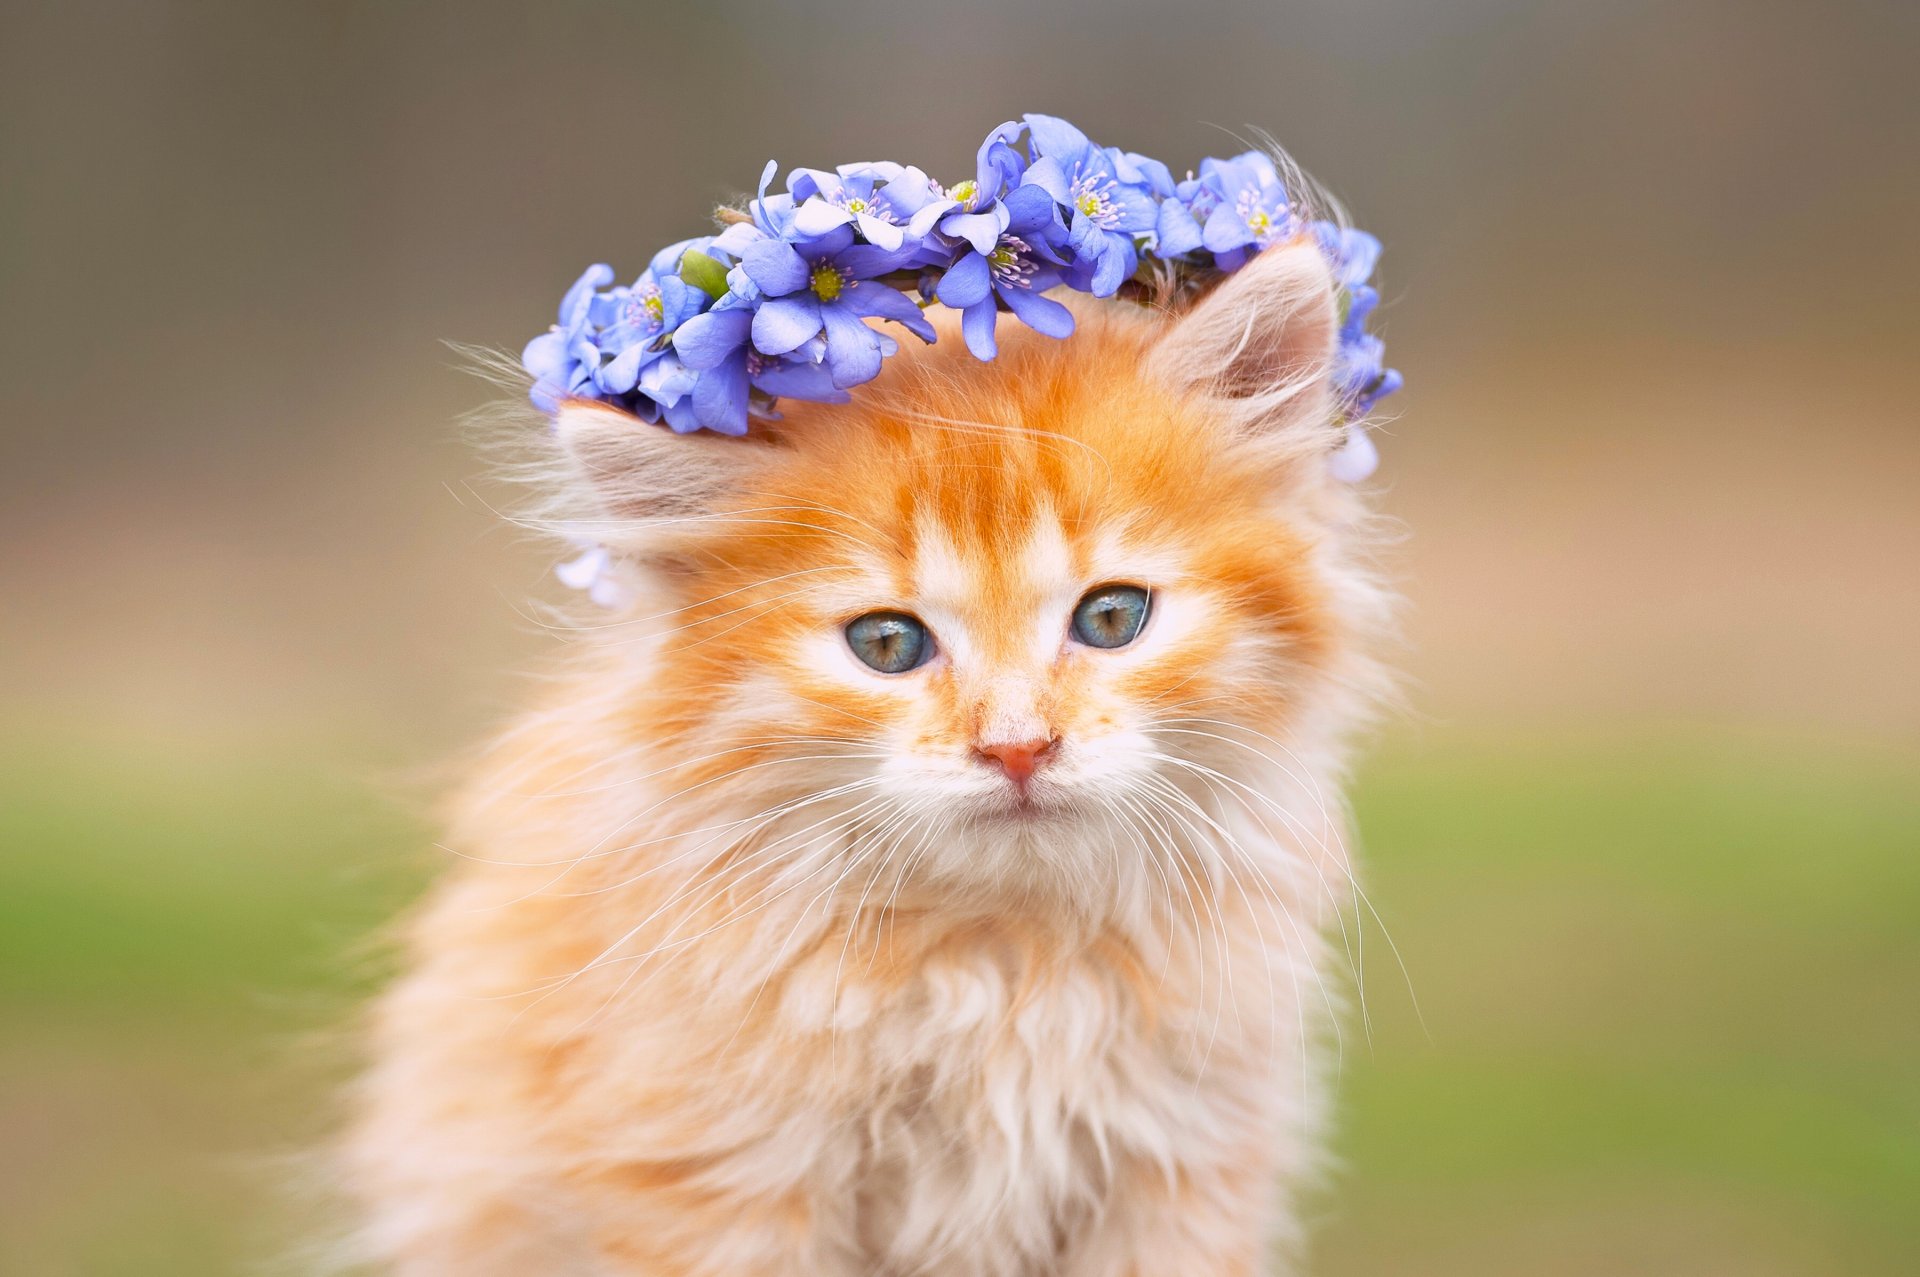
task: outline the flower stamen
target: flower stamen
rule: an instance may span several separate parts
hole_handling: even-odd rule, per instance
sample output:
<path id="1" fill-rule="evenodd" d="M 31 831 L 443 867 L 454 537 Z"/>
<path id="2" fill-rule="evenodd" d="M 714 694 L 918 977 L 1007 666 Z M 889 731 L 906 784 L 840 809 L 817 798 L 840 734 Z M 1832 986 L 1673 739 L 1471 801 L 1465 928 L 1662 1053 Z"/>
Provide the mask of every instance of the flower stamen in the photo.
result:
<path id="1" fill-rule="evenodd" d="M 1116 185 L 1113 178 L 1094 173 L 1081 174 L 1078 169 L 1070 190 L 1073 207 L 1102 229 L 1109 229 L 1119 220 L 1120 212 L 1111 195 Z"/>
<path id="2" fill-rule="evenodd" d="M 866 196 L 855 195 L 843 188 L 828 201 L 857 216 L 863 215 L 894 224 L 899 224 L 885 196 L 876 193 Z"/>
<path id="3" fill-rule="evenodd" d="M 822 262 L 815 266 L 811 275 L 811 290 L 822 302 L 831 302 L 837 300 L 847 283 L 839 269 L 830 263 Z"/>
<path id="4" fill-rule="evenodd" d="M 1276 239 L 1289 223 L 1290 215 L 1284 207 L 1276 215 L 1257 188 L 1250 186 L 1243 189 L 1236 202 L 1236 213 L 1263 247 Z"/>
<path id="5" fill-rule="evenodd" d="M 650 283 L 642 288 L 636 288 L 629 294 L 626 305 L 626 317 L 629 322 L 651 333 L 658 333 L 664 325 L 664 301 L 659 286 Z"/>
<path id="6" fill-rule="evenodd" d="M 1029 256 L 1030 246 L 1020 237 L 1008 234 L 1002 236 L 995 248 L 987 257 L 995 286 L 1032 288 L 1032 277 L 1038 273 L 1039 265 Z"/>

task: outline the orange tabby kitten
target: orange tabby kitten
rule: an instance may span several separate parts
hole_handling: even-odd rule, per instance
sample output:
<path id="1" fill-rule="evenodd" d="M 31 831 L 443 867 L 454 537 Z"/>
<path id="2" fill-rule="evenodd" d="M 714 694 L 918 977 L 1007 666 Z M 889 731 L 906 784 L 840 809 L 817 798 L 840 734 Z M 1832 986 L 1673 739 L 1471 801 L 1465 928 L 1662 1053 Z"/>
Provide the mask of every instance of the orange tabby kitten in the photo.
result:
<path id="1" fill-rule="evenodd" d="M 1077 334 L 1061 342 L 1004 326 L 998 361 L 977 363 L 956 338 L 899 357 L 848 406 L 791 403 L 747 437 L 677 436 L 586 401 L 562 409 L 552 448 L 581 532 L 612 547 L 637 601 L 591 631 L 540 707 L 494 746 L 460 804 L 450 844 L 464 858 L 409 927 L 407 972 L 379 1003 L 346 1163 L 364 1210 L 363 1257 L 405 1277 L 549 1274 L 1218 1277 L 1264 1272 L 1295 1234 L 1288 1193 L 1314 1165 L 1319 1104 L 1314 1044 L 1330 1007 L 1326 935 L 1350 890 L 1337 791 L 1344 736 L 1375 691 L 1383 598 L 1358 565 L 1365 512 L 1326 466 L 1341 437 L 1325 380 L 1337 322 L 1332 281 L 1315 245 L 1273 247 L 1181 312 L 1082 301 Z"/>

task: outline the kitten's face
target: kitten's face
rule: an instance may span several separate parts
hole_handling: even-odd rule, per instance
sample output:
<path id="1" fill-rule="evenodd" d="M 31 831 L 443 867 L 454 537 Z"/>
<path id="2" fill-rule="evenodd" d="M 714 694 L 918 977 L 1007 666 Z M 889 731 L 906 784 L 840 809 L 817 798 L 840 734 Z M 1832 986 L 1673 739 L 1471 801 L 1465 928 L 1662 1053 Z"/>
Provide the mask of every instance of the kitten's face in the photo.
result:
<path id="1" fill-rule="evenodd" d="M 1311 690 L 1337 637 L 1308 541 L 1280 498 L 1272 469 L 1255 461 L 1203 407 L 1145 374 L 1154 328 L 1141 317 L 1093 314 L 1068 342 L 1010 333 L 995 364 L 977 364 L 951 339 L 908 359 L 845 406 L 788 405 L 776 446 L 760 444 L 754 466 L 690 521 L 672 557 L 672 587 L 682 601 L 652 654 L 638 723 L 654 748 L 676 756 L 748 807 L 835 793 L 820 814 L 854 812 L 934 877 L 1030 883 L 1038 866 L 1077 878 L 1106 867 L 1074 860 L 1127 854 L 1123 829 L 1172 788 L 1190 794 L 1245 774 Z"/>

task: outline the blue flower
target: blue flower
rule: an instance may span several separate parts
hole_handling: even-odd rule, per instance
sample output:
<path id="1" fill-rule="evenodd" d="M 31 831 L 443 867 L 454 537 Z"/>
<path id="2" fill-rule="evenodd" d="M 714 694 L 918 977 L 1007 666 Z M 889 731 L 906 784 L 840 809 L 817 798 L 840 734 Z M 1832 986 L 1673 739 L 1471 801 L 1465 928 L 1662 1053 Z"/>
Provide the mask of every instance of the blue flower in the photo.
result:
<path id="1" fill-rule="evenodd" d="M 1026 158 L 1011 144 L 1023 127 L 1018 121 L 1008 121 L 990 132 L 977 151 L 975 176 L 945 191 L 950 210 L 937 222 L 940 233 L 968 243 L 977 254 L 992 253 L 1002 234 L 1009 230 L 1011 214 L 1003 198 L 1019 185 L 1027 165 Z M 943 265 L 952 259 L 947 253 L 933 264 Z"/>
<path id="2" fill-rule="evenodd" d="M 783 396 L 825 402 L 845 402 L 849 396 L 834 384 L 824 361 L 826 342 L 818 337 L 787 356 L 767 356 L 753 349 L 749 341 L 753 312 L 748 306 L 719 306 L 685 323 L 675 336 L 673 362 L 686 370 L 685 381 L 664 388 L 684 395 L 665 416 L 670 427 L 683 431 L 704 427 L 722 434 L 744 434 L 754 389 L 769 399 Z"/>
<path id="3" fill-rule="evenodd" d="M 836 386 L 843 389 L 870 380 L 880 371 L 880 339 L 864 320 L 878 318 L 898 321 L 930 343 L 936 334 L 916 304 L 890 284 L 870 282 L 908 263 L 911 251 L 891 252 L 855 241 L 851 228 L 843 226 L 819 238 L 792 243 L 769 237 L 742 248 L 740 267 L 761 294 L 750 323 L 753 347 L 764 355 L 786 355 L 823 332 L 827 342 L 825 358 Z"/>
<path id="4" fill-rule="evenodd" d="M 1200 230 L 1214 205 L 1219 203 L 1209 185 L 1188 172 L 1186 181 L 1176 182 L 1171 196 L 1162 201 L 1154 223 L 1154 256 L 1167 260 L 1186 255 L 1200 247 Z"/>
<path id="5" fill-rule="evenodd" d="M 600 329 L 597 345 L 606 361 L 596 372 L 596 384 L 605 395 L 618 396 L 634 390 L 642 369 L 668 352 L 667 338 L 685 321 L 712 303 L 708 295 L 684 282 L 677 274 L 682 257 L 688 251 L 703 251 L 712 243 L 710 236 L 678 243 L 660 253 L 632 286 L 617 288 L 595 297 L 590 308 L 591 322 Z"/>
<path id="6" fill-rule="evenodd" d="M 833 173 L 806 169 L 796 170 L 789 178 L 790 193 L 797 204 L 790 227 L 798 237 L 821 237 L 840 227 L 852 224 L 866 241 L 887 251 L 897 251 L 908 241 L 919 243 L 953 202 L 942 197 L 937 186 L 921 170 L 885 163 L 842 166 Z"/>
<path id="7" fill-rule="evenodd" d="M 664 422 L 677 433 L 689 433 L 702 427 L 693 401 L 700 379 L 696 371 L 685 364 L 676 352 L 670 351 L 643 366 L 633 393 L 618 397 L 615 401 L 648 422 Z"/>
<path id="8" fill-rule="evenodd" d="M 1040 294 L 1064 281 L 1062 262 L 1048 240 L 1060 227 L 1054 199 L 1040 186 L 1020 186 L 997 204 L 1007 213 L 1006 227 L 984 252 L 977 248 L 958 259 L 940 278 L 934 293 L 942 303 L 961 311 L 963 339 L 976 358 L 990 361 L 998 354 L 995 333 L 998 305 L 1002 303 L 1028 326 L 1048 336 L 1063 338 L 1073 333 L 1074 316 L 1065 306 Z"/>
<path id="9" fill-rule="evenodd" d="M 1202 225 L 1202 244 L 1213 256 L 1217 267 L 1228 272 L 1237 269 L 1251 253 L 1293 237 L 1299 229 L 1285 188 L 1266 153 L 1250 151 L 1232 159 L 1207 159 L 1201 163 L 1200 184 L 1210 196 Z"/>
<path id="10" fill-rule="evenodd" d="M 1315 221 L 1310 227 L 1340 286 L 1350 292 L 1369 281 L 1381 252 L 1380 240 L 1366 232 L 1325 221 Z"/>
<path id="11" fill-rule="evenodd" d="M 561 400 L 573 397 L 595 397 L 595 376 L 601 364 L 601 354 L 589 330 L 595 291 L 609 284 L 615 276 L 610 265 L 597 264 L 588 268 L 566 293 L 560 305 L 556 324 L 527 344 L 522 353 L 522 364 L 535 380 L 529 395 L 537 407 L 550 414 L 556 412 Z"/>
<path id="12" fill-rule="evenodd" d="M 1345 308 L 1335 354 L 1333 380 L 1347 418 L 1354 422 L 1367 415 L 1379 400 L 1397 391 L 1404 384 L 1400 372 L 1384 367 L 1384 344 L 1380 338 L 1366 331 L 1366 322 L 1379 302 L 1379 292 L 1368 283 L 1382 250 L 1379 240 L 1368 233 L 1321 220 L 1310 227 L 1343 295 Z"/>
<path id="13" fill-rule="evenodd" d="M 744 431 L 753 387 L 774 395 L 838 402 L 847 388 L 873 378 L 896 343 L 869 327 L 867 318 L 893 319 L 931 343 L 936 334 L 916 304 L 898 289 L 875 278 L 903 266 L 916 251 L 909 245 L 894 253 L 856 242 L 852 227 L 843 224 L 815 239 L 792 242 L 764 234 L 727 236 L 749 291 L 728 293 L 710 310 L 683 323 L 673 340 L 682 362 L 700 373 L 692 401 L 700 423 L 727 434 Z"/>
<path id="14" fill-rule="evenodd" d="M 1399 389 L 1403 380 L 1398 371 L 1384 368 L 1384 341 L 1351 323 L 1342 329 L 1334 358 L 1332 376 L 1335 391 L 1345 408 L 1344 415 L 1348 420 L 1357 420 L 1367 415 L 1379 400 Z"/>
<path id="15" fill-rule="evenodd" d="M 1155 231 L 1159 211 L 1153 192 L 1155 175 L 1119 151 L 1096 147 L 1075 126 L 1054 117 L 1032 114 L 1026 117 L 1033 160 L 1022 181 L 1043 188 L 1070 216 L 1067 241 L 1074 255 L 1066 278 L 1072 286 L 1102 297 L 1112 296 L 1139 265 L 1135 237 Z"/>
<path id="16" fill-rule="evenodd" d="M 1383 343 L 1365 327 L 1380 297 L 1369 281 L 1381 247 L 1373 237 L 1326 222 L 1303 223 L 1270 156 L 1260 152 L 1206 160 L 1182 181 L 1151 157 L 1097 145 L 1064 120 L 1034 113 L 991 130 L 977 151 L 975 176 L 945 189 L 919 169 L 883 161 L 791 172 L 784 193 L 769 193 L 778 165 L 765 166 L 749 216 L 712 237 L 684 241 L 658 253 L 634 284 L 613 288 L 610 267 L 592 266 L 567 292 L 554 325 L 523 350 L 535 403 L 552 413 L 568 397 L 598 398 L 676 430 L 745 431 L 751 413 L 769 414 L 777 397 L 839 402 L 849 387 L 873 378 L 898 344 L 869 324 L 874 318 L 896 321 L 930 342 L 935 335 L 920 308 L 935 299 L 960 311 L 962 336 L 976 358 L 995 358 L 997 314 L 1005 309 L 1042 334 L 1065 338 L 1074 328 L 1072 311 L 1043 295 L 1060 286 L 1111 297 L 1137 272 L 1143 254 L 1177 269 L 1235 271 L 1257 252 L 1309 230 L 1314 235 L 1337 284 L 1342 312 L 1331 377 L 1350 432 L 1337 464 L 1346 471 L 1370 467 L 1373 447 L 1359 423 L 1378 400 L 1400 388 L 1400 374 L 1385 367 Z M 598 566 L 582 559 L 571 572 L 585 580 Z"/>

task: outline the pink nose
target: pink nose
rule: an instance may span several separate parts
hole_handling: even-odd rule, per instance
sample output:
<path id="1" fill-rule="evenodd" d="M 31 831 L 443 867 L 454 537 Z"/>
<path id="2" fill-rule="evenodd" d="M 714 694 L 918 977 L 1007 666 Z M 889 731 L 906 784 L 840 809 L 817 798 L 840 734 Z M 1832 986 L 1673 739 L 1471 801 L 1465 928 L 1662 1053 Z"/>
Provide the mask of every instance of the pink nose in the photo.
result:
<path id="1" fill-rule="evenodd" d="M 1018 785 L 1024 786 L 1042 763 L 1056 742 L 1052 739 L 1034 739 L 1028 741 L 977 746 L 975 752 L 984 761 L 1001 769 L 1007 777 Z"/>

